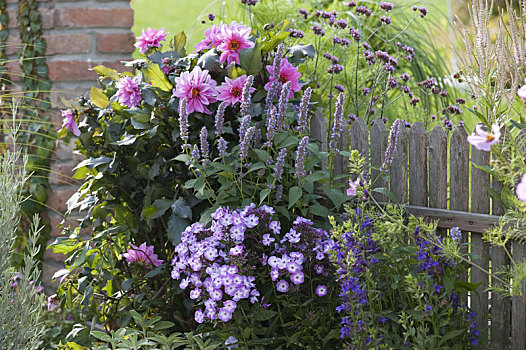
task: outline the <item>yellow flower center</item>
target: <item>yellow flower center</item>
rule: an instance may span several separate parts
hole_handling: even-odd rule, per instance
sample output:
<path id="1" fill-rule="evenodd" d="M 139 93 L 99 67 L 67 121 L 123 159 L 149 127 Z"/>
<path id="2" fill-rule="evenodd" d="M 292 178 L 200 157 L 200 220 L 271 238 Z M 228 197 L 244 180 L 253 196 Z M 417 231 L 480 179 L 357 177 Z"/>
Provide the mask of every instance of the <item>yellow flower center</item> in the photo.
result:
<path id="1" fill-rule="evenodd" d="M 231 50 L 238 50 L 239 46 L 240 46 L 238 42 L 236 41 L 231 41 L 229 46 Z"/>
<path id="2" fill-rule="evenodd" d="M 487 142 L 490 142 L 494 140 L 495 139 L 494 135 L 490 134 L 489 134 L 486 136 Z"/>
<path id="3" fill-rule="evenodd" d="M 192 95 L 195 99 L 199 94 L 200 92 L 197 88 L 193 88 L 192 91 Z"/>
<path id="4" fill-rule="evenodd" d="M 232 93 L 233 96 L 237 97 L 241 95 L 241 90 L 237 88 L 234 88 L 231 93 Z"/>

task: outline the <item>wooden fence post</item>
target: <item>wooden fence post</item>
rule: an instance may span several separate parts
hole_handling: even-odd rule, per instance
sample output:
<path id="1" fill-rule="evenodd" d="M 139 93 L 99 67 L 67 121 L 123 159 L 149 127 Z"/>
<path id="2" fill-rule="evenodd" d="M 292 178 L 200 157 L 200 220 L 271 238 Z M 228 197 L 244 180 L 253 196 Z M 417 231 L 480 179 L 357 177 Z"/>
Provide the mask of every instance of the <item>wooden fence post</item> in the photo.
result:
<path id="1" fill-rule="evenodd" d="M 371 166 L 380 168 L 385 160 L 385 153 L 387 146 L 388 131 L 384 123 L 381 119 L 375 119 L 370 132 L 370 144 Z M 371 174 L 371 180 L 376 182 L 372 188 L 388 188 L 387 181 L 379 176 L 381 175 L 379 170 L 372 169 Z M 380 202 L 387 202 L 387 197 L 379 193 L 374 193 L 373 195 L 376 200 Z"/>
<path id="2" fill-rule="evenodd" d="M 358 150 L 363 157 L 365 158 L 366 164 L 364 171 L 368 171 L 369 157 L 369 132 L 367 124 L 363 118 L 359 117 L 353 123 L 350 129 L 350 133 L 351 147 L 352 150 Z"/>
<path id="3" fill-rule="evenodd" d="M 390 171 L 390 190 L 399 203 L 404 204 L 408 203 L 408 146 L 409 142 L 408 137 L 408 133 L 405 127 L 401 125 L 399 130 L 397 143 Z"/>
<path id="4" fill-rule="evenodd" d="M 428 186 L 427 155 L 427 133 L 424 124 L 421 122 L 416 122 L 411 127 L 409 141 L 409 202 L 411 205 L 426 206 L 428 205 Z"/>

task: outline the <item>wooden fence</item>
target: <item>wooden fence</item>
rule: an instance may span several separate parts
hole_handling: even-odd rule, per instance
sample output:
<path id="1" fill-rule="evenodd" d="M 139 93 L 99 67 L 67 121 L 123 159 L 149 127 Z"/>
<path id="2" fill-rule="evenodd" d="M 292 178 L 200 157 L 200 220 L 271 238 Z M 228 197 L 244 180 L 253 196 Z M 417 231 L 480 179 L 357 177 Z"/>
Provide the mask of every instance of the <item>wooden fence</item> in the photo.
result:
<path id="1" fill-rule="evenodd" d="M 374 186 L 389 188 L 399 203 L 405 204 L 407 212 L 416 215 L 438 220 L 438 226 L 443 230 L 454 227 L 459 227 L 463 233 L 464 240 L 471 242 L 471 253 L 473 262 L 488 271 L 497 271 L 511 263 L 502 248 L 491 246 L 482 240 L 482 233 L 496 223 L 504 211 L 499 202 L 490 198 L 488 190 L 490 187 L 499 192 L 502 187 L 498 182 L 492 180 L 487 173 L 470 164 L 488 165 L 490 153 L 471 148 L 467 141 L 467 132 L 461 125 L 448 134 L 440 125 L 428 133 L 420 121 L 408 128 L 401 126 L 388 183 L 380 178 Z M 501 293 L 489 293 L 485 290 L 494 282 L 479 269 L 471 267 L 468 278 L 471 283 L 481 283 L 478 292 L 470 296 L 470 305 L 477 315 L 476 320 L 480 334 L 479 341 L 491 349 L 499 349 L 526 350 L 526 300 L 521 297 L 503 297 Z M 356 149 L 364 156 L 370 165 L 378 167 L 383 163 L 389 132 L 382 120 L 376 120 L 370 128 L 362 118 L 357 118 L 347 130 L 344 126 L 340 143 L 340 149 Z M 321 141 L 321 148 L 327 151 L 327 124 L 322 114 L 315 114 L 311 121 L 311 135 Z M 523 261 L 526 257 L 526 245 L 513 241 L 511 249 L 515 261 Z M 334 173 L 339 174 L 347 173 L 348 166 L 344 157 L 336 157 Z M 375 200 L 388 201 L 382 194 L 375 193 Z M 378 170 L 371 170 L 373 180 L 378 174 Z"/>

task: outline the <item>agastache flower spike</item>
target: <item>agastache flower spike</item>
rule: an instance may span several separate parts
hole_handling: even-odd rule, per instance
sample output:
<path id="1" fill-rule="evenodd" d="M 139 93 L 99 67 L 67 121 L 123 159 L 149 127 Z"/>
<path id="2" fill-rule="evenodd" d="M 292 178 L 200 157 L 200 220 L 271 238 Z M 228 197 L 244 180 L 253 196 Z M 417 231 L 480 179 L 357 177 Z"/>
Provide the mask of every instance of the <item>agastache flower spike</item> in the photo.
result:
<path id="1" fill-rule="evenodd" d="M 279 181 L 281 180 L 284 166 L 285 159 L 287 154 L 287 150 L 288 149 L 285 148 L 281 149 L 277 158 L 276 159 L 275 170 L 274 177 L 275 181 Z"/>
<path id="2" fill-rule="evenodd" d="M 218 141 L 218 145 L 217 145 L 220 157 L 224 157 L 226 154 L 226 142 L 223 137 L 220 137 Z"/>
<path id="3" fill-rule="evenodd" d="M 251 88 L 253 84 L 254 77 L 251 75 L 249 75 L 246 80 L 245 84 L 242 91 L 242 96 L 241 107 L 240 111 L 242 116 L 244 116 L 248 115 L 248 111 L 251 105 Z"/>
<path id="4" fill-rule="evenodd" d="M 307 175 L 305 168 L 305 149 L 307 144 L 309 140 L 309 136 L 304 136 L 300 142 L 297 149 L 295 178 L 296 177 L 300 182 L 301 179 Z"/>
<path id="5" fill-rule="evenodd" d="M 244 135 L 243 140 L 240 145 L 240 159 L 243 160 L 248 156 L 248 151 L 250 144 L 255 132 L 255 127 L 253 126 L 246 130 L 246 132 Z"/>
<path id="6" fill-rule="evenodd" d="M 308 129 L 308 120 L 309 104 L 312 91 L 312 90 L 309 86 L 305 91 L 300 104 L 298 120 L 298 124 L 297 131 L 301 132 L 302 133 L 307 133 Z"/>
<path id="7" fill-rule="evenodd" d="M 207 139 L 208 134 L 207 129 L 205 126 L 203 126 L 200 133 L 200 134 L 201 154 L 204 159 L 208 159 L 209 147 Z"/>
<path id="8" fill-rule="evenodd" d="M 183 141 L 184 141 L 184 145 L 182 147 L 183 150 L 191 148 L 191 147 L 188 143 L 188 121 L 187 104 L 187 100 L 188 99 L 184 98 L 180 100 L 179 109 L 179 114 L 180 136 Z"/>
<path id="9" fill-rule="evenodd" d="M 254 147 L 259 149 L 260 147 L 261 149 L 261 143 L 262 135 L 261 130 L 259 127 L 259 122 L 256 122 L 255 125 L 254 124 L 256 130 L 254 136 Z"/>
<path id="10" fill-rule="evenodd" d="M 275 107 L 271 108 L 269 117 L 267 119 L 267 134 L 266 132 L 267 141 L 265 144 L 266 147 L 272 147 L 272 145 L 276 128 L 277 118 L 277 111 Z"/>
<path id="11" fill-rule="evenodd" d="M 200 156 L 199 149 L 197 145 L 194 145 L 194 146 L 191 153 L 191 161 L 194 162 L 198 162 L 200 158 Z"/>
<path id="12" fill-rule="evenodd" d="M 338 144 L 341 134 L 344 120 L 343 115 L 343 110 L 344 102 L 345 98 L 343 93 L 340 93 L 337 98 L 334 117 L 332 132 L 331 136 L 331 140 L 329 144 L 329 149 L 331 153 L 339 153 Z"/>
<path id="13" fill-rule="evenodd" d="M 274 59 L 273 64 L 273 80 L 268 91 L 265 103 L 266 103 L 266 110 L 268 115 L 272 105 L 272 101 L 276 94 L 277 90 L 279 86 L 279 80 L 281 67 L 281 63 L 283 56 L 283 48 L 284 48 L 283 44 L 280 44 L 277 49 Z"/>
<path id="14" fill-rule="evenodd" d="M 280 96 L 278 106 L 278 112 L 277 129 L 278 131 L 282 131 L 286 129 L 285 120 L 288 101 L 288 97 L 291 85 L 291 84 L 292 83 L 288 82 L 283 85 Z"/>
<path id="15" fill-rule="evenodd" d="M 224 120 L 224 114 L 226 106 L 226 103 L 222 102 L 218 107 L 215 118 L 215 122 L 216 134 L 218 136 L 222 135 L 224 132 L 223 126 Z"/>
<path id="16" fill-rule="evenodd" d="M 239 142 L 242 143 L 244 138 L 244 136 L 248 128 L 249 124 L 251 120 L 251 116 L 249 115 L 247 115 L 242 118 L 239 128 Z"/>
<path id="17" fill-rule="evenodd" d="M 387 172 L 388 168 L 392 163 L 394 155 L 396 149 L 396 145 L 400 128 L 401 122 L 398 118 L 391 127 L 388 142 L 388 146 L 386 150 L 384 158 L 384 162 L 380 168 L 380 172 Z"/>

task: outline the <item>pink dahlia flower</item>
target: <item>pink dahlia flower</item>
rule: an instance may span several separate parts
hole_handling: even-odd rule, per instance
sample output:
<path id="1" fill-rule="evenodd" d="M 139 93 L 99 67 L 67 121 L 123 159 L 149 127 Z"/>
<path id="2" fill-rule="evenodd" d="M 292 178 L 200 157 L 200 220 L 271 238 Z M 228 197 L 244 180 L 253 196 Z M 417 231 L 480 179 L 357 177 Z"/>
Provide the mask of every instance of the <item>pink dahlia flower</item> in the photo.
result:
<path id="1" fill-rule="evenodd" d="M 526 203 L 526 173 L 525 173 L 522 178 L 520 183 L 517 185 L 516 190 L 516 194 L 519 200 Z"/>
<path id="2" fill-rule="evenodd" d="M 161 47 L 161 41 L 165 41 L 167 34 L 163 28 L 158 30 L 148 27 L 146 31 L 143 28 L 141 37 L 137 37 L 137 41 L 134 46 L 139 48 L 141 54 L 146 53 L 150 48 L 157 47 Z"/>
<path id="3" fill-rule="evenodd" d="M 221 52 L 220 59 L 220 63 L 227 62 L 227 66 L 234 62 L 239 65 L 239 53 L 241 50 L 253 47 L 254 43 L 249 40 L 251 29 L 239 24 L 234 21 L 229 26 L 223 25 L 221 26 L 219 34 L 217 38 L 222 42 L 217 47 Z"/>
<path id="4" fill-rule="evenodd" d="M 187 97 L 187 113 L 189 114 L 195 111 L 202 113 L 211 114 L 211 113 L 206 106 L 216 101 L 216 97 L 217 93 L 215 89 L 217 84 L 210 76 L 208 70 L 202 70 L 198 65 L 190 72 L 183 72 L 180 76 L 175 78 L 176 87 L 173 92 L 173 96 L 181 99 Z"/>
<path id="5" fill-rule="evenodd" d="M 204 39 L 200 42 L 194 46 L 195 50 L 195 52 L 202 50 L 210 49 L 213 47 L 220 45 L 221 42 L 218 36 L 220 33 L 220 28 L 216 25 L 214 23 L 214 25 L 205 31 L 205 39 Z"/>
<path id="6" fill-rule="evenodd" d="M 150 269 L 153 267 L 157 267 L 163 263 L 163 260 L 159 260 L 157 254 L 154 253 L 154 246 L 147 246 L 145 242 L 138 247 L 130 243 L 131 248 L 127 250 L 127 252 L 122 254 L 128 263 L 134 263 L 134 262 L 142 264 L 145 268 Z"/>
<path id="7" fill-rule="evenodd" d="M 301 76 L 297 68 L 290 64 L 286 58 L 283 58 L 280 67 L 279 82 L 281 86 L 287 82 L 291 81 L 291 86 L 288 97 L 292 98 L 295 92 L 301 90 L 301 86 L 299 83 L 299 79 Z M 274 69 L 272 65 L 265 66 L 270 74 L 270 79 L 268 83 L 264 87 L 268 92 L 274 80 Z"/>
<path id="8" fill-rule="evenodd" d="M 479 150 L 487 151 L 491 151 L 491 146 L 499 142 L 501 134 L 498 124 L 492 124 L 492 133 L 488 132 L 483 129 L 481 124 L 476 125 L 476 135 L 471 135 L 466 138 L 468 142 Z"/>
<path id="9" fill-rule="evenodd" d="M 119 103 L 130 108 L 134 107 L 139 106 L 142 99 L 142 92 L 139 87 L 138 81 L 138 77 L 132 79 L 130 76 L 126 76 L 122 78 L 116 84 L 117 89 L 118 87 L 117 95 Z"/>
<path id="10" fill-rule="evenodd" d="M 73 134 L 77 137 L 80 136 L 81 133 L 78 127 L 74 117 L 73 112 L 69 109 L 65 110 L 61 110 L 62 117 L 64 117 L 63 121 L 63 125 L 66 129 L 71 130 Z"/>
<path id="11" fill-rule="evenodd" d="M 224 102 L 227 105 L 233 105 L 241 102 L 242 98 L 242 92 L 244 87 L 246 83 L 247 77 L 246 75 L 243 75 L 233 80 L 227 77 L 225 78 L 225 82 L 220 86 L 216 89 L 218 93 L 217 100 Z M 252 93 L 257 89 L 250 87 L 250 93 Z"/>

